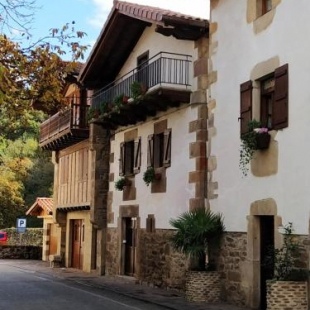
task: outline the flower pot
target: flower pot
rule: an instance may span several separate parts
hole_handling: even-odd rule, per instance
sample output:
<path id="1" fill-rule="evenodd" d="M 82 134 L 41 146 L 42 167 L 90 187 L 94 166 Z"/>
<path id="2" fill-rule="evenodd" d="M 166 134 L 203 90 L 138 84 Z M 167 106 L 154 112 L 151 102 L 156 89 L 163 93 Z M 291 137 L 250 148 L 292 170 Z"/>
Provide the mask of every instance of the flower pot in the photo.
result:
<path id="1" fill-rule="evenodd" d="M 308 289 L 307 282 L 291 281 L 276 281 L 268 280 L 267 283 L 267 309 L 270 310 L 283 310 L 281 309 L 294 310 L 298 309 L 301 310 L 308 310 Z"/>
<path id="2" fill-rule="evenodd" d="M 185 291 L 187 300 L 193 302 L 202 302 L 215 303 L 220 301 L 221 286 L 220 273 L 216 271 L 188 271 L 186 277 L 186 287 Z"/>
<path id="3" fill-rule="evenodd" d="M 271 138 L 269 133 L 260 133 L 256 135 L 256 149 L 259 150 L 268 149 L 269 147 L 270 142 L 270 138 Z"/>

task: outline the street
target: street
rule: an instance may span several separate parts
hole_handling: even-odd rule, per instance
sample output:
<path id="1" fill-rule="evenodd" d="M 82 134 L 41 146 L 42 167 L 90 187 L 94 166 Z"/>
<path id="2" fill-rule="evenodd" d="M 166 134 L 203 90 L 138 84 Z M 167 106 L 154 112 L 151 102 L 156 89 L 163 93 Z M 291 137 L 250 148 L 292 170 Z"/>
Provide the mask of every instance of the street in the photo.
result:
<path id="1" fill-rule="evenodd" d="M 162 310 L 166 308 L 151 304 L 127 297 L 119 295 L 117 293 L 83 285 L 67 280 L 62 280 L 48 275 L 36 273 L 35 271 L 21 269 L 11 264 L 9 260 L 0 261 L 0 309 L 11 310 L 21 309 L 22 310 L 39 310 L 44 309 L 49 310 L 72 310 L 81 310 L 85 309 L 98 310 L 132 310 Z"/>

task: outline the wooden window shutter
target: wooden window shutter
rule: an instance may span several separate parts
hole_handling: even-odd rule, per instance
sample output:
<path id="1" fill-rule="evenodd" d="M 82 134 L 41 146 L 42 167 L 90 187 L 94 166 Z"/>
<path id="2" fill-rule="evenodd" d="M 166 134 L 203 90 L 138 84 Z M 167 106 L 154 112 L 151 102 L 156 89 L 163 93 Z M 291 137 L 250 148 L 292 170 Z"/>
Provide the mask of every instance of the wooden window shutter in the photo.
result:
<path id="1" fill-rule="evenodd" d="M 171 129 L 166 129 L 164 133 L 164 143 L 163 166 L 165 167 L 169 167 L 171 164 Z"/>
<path id="2" fill-rule="evenodd" d="M 152 167 L 154 163 L 154 134 L 152 134 L 148 136 L 148 140 L 147 157 L 147 167 Z"/>
<path id="3" fill-rule="evenodd" d="M 252 119 L 252 91 L 253 87 L 252 85 L 252 81 L 250 80 L 240 85 L 240 133 L 241 135 L 248 132 L 248 124 Z"/>
<path id="4" fill-rule="evenodd" d="M 136 174 L 140 172 L 141 162 L 141 137 L 135 139 L 134 144 L 134 173 Z"/>
<path id="5" fill-rule="evenodd" d="M 125 174 L 125 144 L 123 141 L 120 145 L 120 151 L 119 168 L 119 174 L 120 176 L 124 176 Z"/>
<path id="6" fill-rule="evenodd" d="M 275 91 L 274 95 L 273 116 L 273 129 L 280 129 L 284 128 L 288 126 L 288 89 L 289 85 L 288 76 L 288 64 L 284 64 L 286 65 L 280 67 L 275 70 Z"/>

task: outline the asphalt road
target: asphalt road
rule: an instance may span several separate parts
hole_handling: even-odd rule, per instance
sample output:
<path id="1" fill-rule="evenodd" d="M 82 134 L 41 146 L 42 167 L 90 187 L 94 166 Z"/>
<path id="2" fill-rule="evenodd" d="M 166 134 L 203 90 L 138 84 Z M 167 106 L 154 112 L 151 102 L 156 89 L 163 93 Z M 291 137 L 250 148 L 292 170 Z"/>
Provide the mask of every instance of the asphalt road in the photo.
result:
<path id="1" fill-rule="evenodd" d="M 89 287 L 63 279 L 59 279 L 46 275 L 42 275 L 32 271 L 21 269 L 6 262 L 0 262 L 0 310 L 63 310 L 85 310 L 83 309 L 98 310 L 163 310 L 164 308 L 127 297 L 119 295 L 117 293 Z"/>

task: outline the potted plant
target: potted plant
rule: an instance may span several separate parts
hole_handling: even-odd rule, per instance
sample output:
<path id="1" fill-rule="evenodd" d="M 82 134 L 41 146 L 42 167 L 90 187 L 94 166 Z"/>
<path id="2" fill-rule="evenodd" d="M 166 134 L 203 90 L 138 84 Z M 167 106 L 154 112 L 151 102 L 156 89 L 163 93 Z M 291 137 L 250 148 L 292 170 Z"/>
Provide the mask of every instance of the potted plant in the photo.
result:
<path id="1" fill-rule="evenodd" d="M 100 112 L 99 108 L 95 107 L 91 107 L 88 109 L 87 116 L 87 120 L 89 121 L 93 119 L 97 119 L 99 117 L 100 113 Z"/>
<path id="2" fill-rule="evenodd" d="M 156 180 L 159 180 L 161 178 L 161 174 L 160 173 L 156 173 L 154 167 L 150 166 L 152 167 L 148 167 L 146 171 L 144 172 L 143 176 L 143 180 L 146 184 L 148 186 Z"/>
<path id="3" fill-rule="evenodd" d="M 131 96 L 134 100 L 143 95 L 146 93 L 146 87 L 142 83 L 138 81 L 134 81 L 131 85 L 130 90 L 131 88 Z"/>
<path id="4" fill-rule="evenodd" d="M 119 191 L 123 191 L 125 186 L 129 186 L 131 182 L 126 177 L 122 177 L 118 179 L 115 183 L 115 189 Z"/>
<path id="5" fill-rule="evenodd" d="M 285 309 L 308 309 L 307 304 L 308 300 L 307 295 L 307 282 L 309 274 L 308 270 L 303 268 L 297 268 L 298 264 L 298 259 L 301 254 L 302 246 L 297 237 L 293 235 L 293 228 L 292 223 L 289 223 L 283 227 L 283 243 L 282 247 L 274 249 L 270 249 L 268 254 L 264 263 L 268 268 L 273 268 L 274 272 L 274 276 L 272 280 L 267 280 L 267 309 L 280 309 L 282 305 L 286 305 Z M 288 306 L 293 304 L 295 305 L 290 308 Z"/>
<path id="6" fill-rule="evenodd" d="M 190 258 L 191 262 L 190 269 L 187 273 L 186 280 L 186 287 L 185 291 L 187 299 L 191 301 L 197 301 L 218 302 L 220 298 L 220 274 L 215 271 L 215 264 L 214 262 L 215 252 L 219 247 L 222 235 L 225 230 L 223 219 L 221 214 L 216 214 L 209 210 L 204 208 L 198 208 L 191 211 L 186 212 L 182 214 L 176 219 L 171 219 L 170 224 L 176 231 L 171 238 L 171 242 L 173 247 Z M 206 264 L 206 256 L 210 260 Z"/>
<path id="7" fill-rule="evenodd" d="M 248 132 L 241 135 L 241 146 L 240 155 L 239 166 L 244 176 L 246 176 L 248 172 L 248 165 L 253 157 L 255 150 L 263 150 L 268 148 L 270 143 L 270 135 L 267 127 L 262 127 L 260 122 L 254 119 L 248 123 Z"/>

